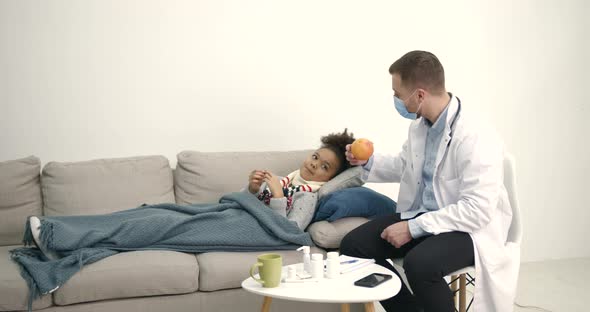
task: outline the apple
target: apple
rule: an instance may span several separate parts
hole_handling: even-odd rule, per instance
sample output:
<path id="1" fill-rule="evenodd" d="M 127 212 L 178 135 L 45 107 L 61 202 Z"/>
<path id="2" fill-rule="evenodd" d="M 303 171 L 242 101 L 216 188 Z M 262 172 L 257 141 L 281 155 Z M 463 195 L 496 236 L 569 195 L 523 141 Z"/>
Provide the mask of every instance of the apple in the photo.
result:
<path id="1" fill-rule="evenodd" d="M 351 146 L 351 151 L 354 157 L 359 160 L 368 160 L 371 156 L 372 155 L 374 150 L 373 145 L 373 143 L 367 139 L 363 138 L 359 138 L 354 141 Z"/>

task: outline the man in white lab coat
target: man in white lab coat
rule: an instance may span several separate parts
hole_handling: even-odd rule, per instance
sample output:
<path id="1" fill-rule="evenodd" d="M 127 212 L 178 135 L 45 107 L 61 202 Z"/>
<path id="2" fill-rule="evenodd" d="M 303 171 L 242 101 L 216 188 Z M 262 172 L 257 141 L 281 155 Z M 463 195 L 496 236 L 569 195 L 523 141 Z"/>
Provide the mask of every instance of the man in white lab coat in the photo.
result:
<path id="1" fill-rule="evenodd" d="M 503 182 L 503 143 L 494 131 L 471 119 L 463 108 L 460 99 L 446 91 L 443 66 L 434 54 L 423 51 L 411 51 L 394 62 L 389 69 L 394 93 L 394 105 L 402 117 L 413 119 L 403 150 L 396 156 L 375 154 L 367 162 L 355 159 L 348 146 L 346 156 L 351 165 L 362 165 L 364 169 L 363 179 L 368 182 L 400 182 L 400 188 L 396 214 L 375 219 L 351 231 L 342 241 L 340 248 L 341 254 L 376 259 L 378 263 L 398 273 L 385 259 L 404 257 L 404 269 L 414 295 L 404 286 L 396 296 L 381 302 L 387 311 L 454 311 L 452 294 L 443 277 L 452 272 L 470 265 L 476 265 L 476 283 L 473 307 L 476 311 L 512 311 L 519 265 L 519 246 L 505 242 L 512 219 L 512 213 Z"/>

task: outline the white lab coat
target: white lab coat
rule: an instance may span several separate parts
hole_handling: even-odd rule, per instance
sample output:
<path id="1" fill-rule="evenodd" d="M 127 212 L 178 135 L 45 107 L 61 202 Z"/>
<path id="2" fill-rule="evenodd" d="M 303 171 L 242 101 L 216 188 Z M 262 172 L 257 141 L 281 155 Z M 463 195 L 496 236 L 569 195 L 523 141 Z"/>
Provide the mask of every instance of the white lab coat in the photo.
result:
<path id="1" fill-rule="evenodd" d="M 506 241 L 512 218 L 512 213 L 506 190 L 503 183 L 503 143 L 495 132 L 470 119 L 463 106 L 455 123 L 452 135 L 450 125 L 460 106 L 454 96 L 448 109 L 446 127 L 437 154 L 433 182 L 434 194 L 440 210 L 424 214 L 417 218 L 417 224 L 426 231 L 435 235 L 444 232 L 459 231 L 469 233 L 474 243 L 475 257 L 475 284 L 473 309 L 478 312 L 497 312 L 512 311 L 516 288 L 520 259 L 520 244 Z M 407 140 L 402 151 L 396 156 L 375 154 L 370 172 L 365 176 L 366 182 L 401 182 L 397 206 L 397 213 L 409 210 L 420 187 L 424 158 L 425 143 L 428 127 L 421 118 L 411 124 Z M 446 157 L 443 156 L 449 143 Z"/>

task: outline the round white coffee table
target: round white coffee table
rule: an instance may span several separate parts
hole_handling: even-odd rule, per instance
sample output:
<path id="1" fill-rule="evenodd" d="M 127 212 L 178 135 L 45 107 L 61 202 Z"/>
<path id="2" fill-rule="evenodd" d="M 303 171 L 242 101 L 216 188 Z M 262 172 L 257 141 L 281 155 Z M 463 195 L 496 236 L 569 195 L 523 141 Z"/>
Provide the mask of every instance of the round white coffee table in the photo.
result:
<path id="1" fill-rule="evenodd" d="M 364 303 L 366 312 L 375 312 L 373 301 L 380 301 L 391 297 L 397 294 L 401 287 L 401 282 L 395 273 L 383 267 L 376 264 L 372 264 L 348 273 L 342 274 L 337 279 L 321 279 L 317 282 L 287 283 L 282 282 L 278 287 L 272 288 L 265 288 L 259 283 L 250 277 L 243 281 L 241 285 L 245 290 L 256 294 L 264 296 L 264 299 L 261 311 L 266 312 L 270 311 L 270 305 L 273 298 L 277 298 L 296 301 L 331 303 L 341 303 L 341 310 L 344 312 L 350 311 L 349 303 Z M 375 287 L 370 288 L 355 286 L 354 282 L 372 273 L 381 273 L 393 275 L 391 279 Z M 283 267 L 283 277 L 286 276 L 286 267 Z M 298 272 L 303 264 L 298 264 Z"/>

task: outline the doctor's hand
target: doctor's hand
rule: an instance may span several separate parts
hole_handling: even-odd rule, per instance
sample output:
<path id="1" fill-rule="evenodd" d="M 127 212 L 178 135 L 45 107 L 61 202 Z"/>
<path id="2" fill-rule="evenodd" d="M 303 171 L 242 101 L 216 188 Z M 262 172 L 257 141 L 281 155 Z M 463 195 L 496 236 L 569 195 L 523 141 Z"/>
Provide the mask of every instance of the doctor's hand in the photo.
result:
<path id="1" fill-rule="evenodd" d="M 347 144 L 345 148 L 346 149 L 345 154 L 347 161 L 353 166 L 357 166 L 366 164 L 369 161 L 367 160 L 359 160 L 355 158 L 351 151 L 351 145 L 353 144 Z"/>
<path id="2" fill-rule="evenodd" d="M 381 234 L 381 238 L 386 240 L 397 248 L 401 247 L 413 239 L 412 238 L 409 228 L 408 221 L 403 221 L 391 225 L 386 228 Z"/>

